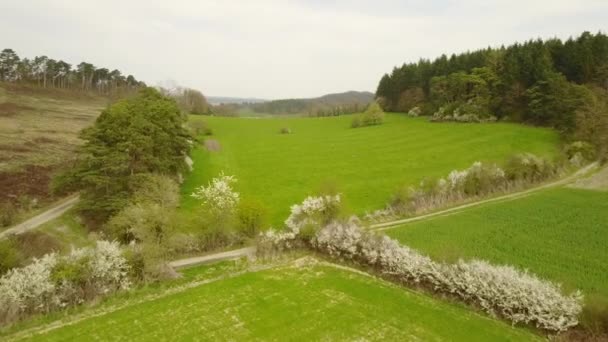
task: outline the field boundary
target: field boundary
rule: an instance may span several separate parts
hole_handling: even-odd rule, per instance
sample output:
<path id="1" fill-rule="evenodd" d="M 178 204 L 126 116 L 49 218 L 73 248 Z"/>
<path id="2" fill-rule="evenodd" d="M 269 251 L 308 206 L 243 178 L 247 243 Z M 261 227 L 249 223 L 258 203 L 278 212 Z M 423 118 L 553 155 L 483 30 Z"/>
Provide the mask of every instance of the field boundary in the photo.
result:
<path id="1" fill-rule="evenodd" d="M 477 201 L 438 211 L 413 217 L 369 225 L 369 229 L 375 231 L 382 231 L 394 228 L 401 225 L 428 219 L 435 217 L 443 216 L 458 213 L 467 209 L 485 204 L 526 197 L 541 190 L 567 185 L 576 181 L 581 177 L 589 173 L 598 167 L 597 161 L 577 170 L 574 174 L 553 182 L 537 186 L 529 189 L 483 200 Z"/>

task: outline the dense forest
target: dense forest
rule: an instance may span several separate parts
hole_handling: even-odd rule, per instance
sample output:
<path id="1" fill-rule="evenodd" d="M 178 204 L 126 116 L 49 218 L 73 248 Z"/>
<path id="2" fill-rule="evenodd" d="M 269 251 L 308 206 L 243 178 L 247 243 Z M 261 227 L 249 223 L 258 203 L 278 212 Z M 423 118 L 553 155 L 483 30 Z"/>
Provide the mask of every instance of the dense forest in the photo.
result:
<path id="1" fill-rule="evenodd" d="M 0 81 L 38 86 L 48 88 L 55 88 L 75 90 L 91 91 L 103 94 L 109 94 L 119 90 L 140 88 L 145 86 L 144 82 L 139 81 L 132 75 L 125 76 L 117 69 L 111 70 L 101 67 L 97 67 L 90 63 L 82 62 L 75 66 L 64 61 L 50 58 L 46 56 L 36 56 L 32 59 L 19 57 L 15 51 L 7 48 L 0 52 Z"/>
<path id="2" fill-rule="evenodd" d="M 415 63 L 407 63 L 382 76 L 375 96 L 386 111 L 407 112 L 415 108 L 414 113 L 454 119 L 470 117 L 512 121 L 554 127 L 568 137 L 590 129 L 583 126 L 591 120 L 580 121 L 583 117 L 596 114 L 593 119 L 600 121 L 605 133 L 606 119 L 605 109 L 608 90 L 608 36 L 602 33 L 594 34 L 585 31 L 580 36 L 563 41 L 559 39 L 542 40 L 538 39 L 499 48 L 489 48 L 449 56 L 443 55 L 434 60 L 422 59 Z M 596 135 L 585 140 L 598 140 Z"/>

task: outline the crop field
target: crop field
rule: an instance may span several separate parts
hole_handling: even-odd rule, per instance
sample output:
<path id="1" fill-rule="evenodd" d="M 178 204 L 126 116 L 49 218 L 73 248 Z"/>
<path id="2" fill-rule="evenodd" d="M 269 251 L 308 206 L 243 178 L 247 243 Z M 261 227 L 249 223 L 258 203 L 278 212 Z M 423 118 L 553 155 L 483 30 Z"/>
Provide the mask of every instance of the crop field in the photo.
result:
<path id="1" fill-rule="evenodd" d="M 130 341 L 177 340 L 351 340 L 499 341 L 541 340 L 538 336 L 522 328 L 515 328 L 506 323 L 483 316 L 468 309 L 401 288 L 361 273 L 327 264 L 310 262 L 305 264 L 292 263 L 272 269 L 243 273 L 237 276 L 221 279 L 147 301 L 137 303 L 79 320 L 71 324 L 28 337 L 31 341 L 57 341 L 74 340 L 85 337 L 89 340 L 126 340 Z"/>
<path id="2" fill-rule="evenodd" d="M 476 161 L 501 162 L 510 155 L 519 152 L 530 152 L 541 155 L 553 155 L 557 152 L 558 136 L 554 131 L 513 124 L 475 124 L 431 123 L 423 118 L 409 118 L 402 114 L 388 114 L 384 125 L 354 129 L 350 128 L 351 116 L 320 118 L 231 118 L 191 116 L 191 120 L 204 120 L 213 131 L 213 135 L 206 138 L 215 140 L 210 151 L 199 145 L 193 152 L 194 170 L 186 179 L 182 189 L 183 198 L 182 206 L 187 212 L 197 204 L 190 196 L 195 187 L 205 184 L 222 171 L 238 178 L 237 189 L 243 197 L 261 201 L 269 210 L 272 224 L 278 224 L 287 217 L 290 205 L 301 202 L 304 197 L 325 189 L 336 189 L 343 194 L 346 208 L 357 215 L 383 207 L 400 186 L 416 184 L 426 177 L 442 176 L 457 168 L 466 168 Z M 279 134 L 283 127 L 291 129 L 292 134 Z"/>
<path id="3" fill-rule="evenodd" d="M 604 300 L 608 299 L 608 249 L 606 245 L 608 238 L 608 192 L 563 188 L 544 191 L 526 198 L 485 205 L 454 214 L 413 223 L 385 231 L 389 235 L 410 246 L 426 253 L 435 258 L 451 261 L 461 258 L 481 258 L 495 263 L 515 265 L 548 279 L 562 283 L 565 289 L 579 288 L 591 300 L 600 297 Z"/>

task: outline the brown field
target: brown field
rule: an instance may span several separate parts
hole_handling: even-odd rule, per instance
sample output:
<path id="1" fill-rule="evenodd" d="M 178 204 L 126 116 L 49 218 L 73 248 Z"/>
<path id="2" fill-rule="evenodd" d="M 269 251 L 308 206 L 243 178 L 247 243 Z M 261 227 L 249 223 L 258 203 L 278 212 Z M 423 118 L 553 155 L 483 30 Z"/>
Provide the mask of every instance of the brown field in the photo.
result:
<path id="1" fill-rule="evenodd" d="M 84 128 L 92 124 L 101 111 L 108 104 L 108 99 L 87 94 L 58 90 L 54 90 L 12 85 L 0 83 L 0 203 L 11 202 L 18 207 L 23 207 L 24 198 L 39 204 L 51 200 L 48 187 L 53 172 L 73 155 L 75 148 L 80 145 L 79 132 Z"/>

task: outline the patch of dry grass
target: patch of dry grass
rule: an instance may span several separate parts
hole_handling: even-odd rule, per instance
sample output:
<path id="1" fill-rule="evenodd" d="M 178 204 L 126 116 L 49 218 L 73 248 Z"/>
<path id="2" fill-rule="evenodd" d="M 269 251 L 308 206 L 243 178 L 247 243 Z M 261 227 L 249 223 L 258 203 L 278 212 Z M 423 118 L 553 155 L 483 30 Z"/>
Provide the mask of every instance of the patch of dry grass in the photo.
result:
<path id="1" fill-rule="evenodd" d="M 92 124 L 107 103 L 106 99 L 97 97 L 85 96 L 73 96 L 37 91 L 0 84 L 0 172 L 7 172 L 20 171 L 28 165 L 48 166 L 60 164 L 69 157 L 81 142 L 77 135 L 82 129 Z"/>

